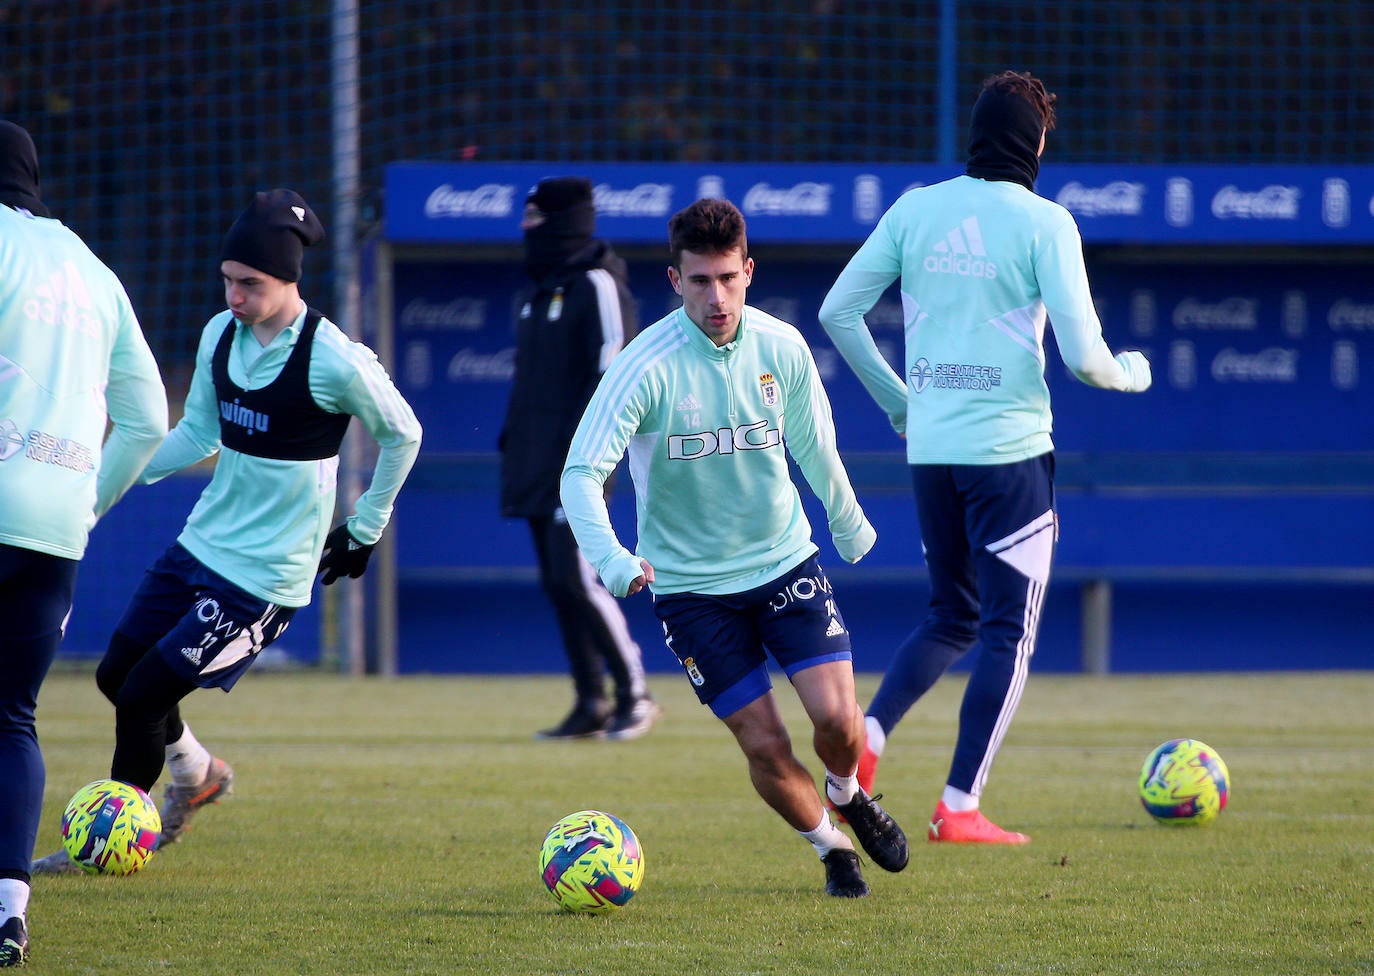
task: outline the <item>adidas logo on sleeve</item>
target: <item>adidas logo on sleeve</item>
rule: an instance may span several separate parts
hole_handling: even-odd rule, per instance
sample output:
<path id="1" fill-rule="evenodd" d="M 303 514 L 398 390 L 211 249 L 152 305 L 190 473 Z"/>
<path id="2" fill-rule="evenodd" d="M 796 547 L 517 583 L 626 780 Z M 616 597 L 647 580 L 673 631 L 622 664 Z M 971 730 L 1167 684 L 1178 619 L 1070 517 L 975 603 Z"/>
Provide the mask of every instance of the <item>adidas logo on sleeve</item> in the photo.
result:
<path id="1" fill-rule="evenodd" d="M 974 217 L 967 217 L 956 227 L 948 232 L 945 238 L 934 245 L 933 252 L 924 259 L 923 267 L 926 272 L 992 279 L 996 279 L 996 264 L 988 260 L 978 220 Z"/>

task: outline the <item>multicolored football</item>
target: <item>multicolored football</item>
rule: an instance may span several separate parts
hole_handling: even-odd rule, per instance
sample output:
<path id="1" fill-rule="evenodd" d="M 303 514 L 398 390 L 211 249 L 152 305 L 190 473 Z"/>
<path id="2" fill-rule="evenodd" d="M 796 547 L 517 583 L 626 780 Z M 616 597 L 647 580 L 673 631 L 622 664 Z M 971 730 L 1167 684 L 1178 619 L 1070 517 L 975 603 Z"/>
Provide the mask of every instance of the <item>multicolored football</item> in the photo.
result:
<path id="1" fill-rule="evenodd" d="M 61 828 L 62 845 L 71 859 L 85 871 L 92 874 L 129 875 L 141 869 L 157 850 L 161 824 L 159 812 L 149 795 L 134 785 L 110 779 L 103 779 L 87 784 L 72 797 L 63 814 Z"/>
<path id="2" fill-rule="evenodd" d="M 643 881 L 645 864 L 643 851 L 635 834 L 623 820 L 611 814 L 596 810 L 583 810 L 562 818 L 548 831 L 541 848 L 539 865 L 542 881 L 556 903 L 565 911 L 594 914 L 608 913 L 623 907 L 636 893 Z"/>
<path id="3" fill-rule="evenodd" d="M 1204 825 L 1213 822 L 1227 805 L 1230 785 L 1229 771 L 1222 758 L 1207 744 L 1195 739 L 1181 738 L 1166 741 L 1154 749 L 1145 760 L 1139 777 L 1139 794 L 1143 807 L 1157 822 L 1168 825 Z"/>

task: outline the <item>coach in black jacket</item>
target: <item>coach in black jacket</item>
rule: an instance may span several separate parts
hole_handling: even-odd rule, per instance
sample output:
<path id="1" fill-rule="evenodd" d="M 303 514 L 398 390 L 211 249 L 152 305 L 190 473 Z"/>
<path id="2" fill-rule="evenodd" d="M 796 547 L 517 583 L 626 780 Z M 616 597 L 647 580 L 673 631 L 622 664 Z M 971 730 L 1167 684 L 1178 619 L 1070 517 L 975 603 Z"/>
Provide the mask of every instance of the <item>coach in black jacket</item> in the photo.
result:
<path id="1" fill-rule="evenodd" d="M 636 306 L 627 284 L 626 264 L 605 241 L 594 239 L 595 215 L 591 182 L 578 176 L 543 179 L 528 195 L 522 221 L 526 267 L 532 283 L 517 296 L 515 319 L 517 345 L 513 386 L 500 439 L 502 515 L 527 519 L 537 555 L 542 586 L 555 611 L 577 694 L 573 708 L 562 722 L 537 734 L 546 738 L 633 738 L 649 730 L 660 710 L 647 691 L 640 649 L 631 637 L 623 613 L 580 552 L 560 505 L 559 481 L 572 436 L 605 368 L 636 330 Z M 614 704 L 606 694 L 607 673 L 614 684 Z"/>

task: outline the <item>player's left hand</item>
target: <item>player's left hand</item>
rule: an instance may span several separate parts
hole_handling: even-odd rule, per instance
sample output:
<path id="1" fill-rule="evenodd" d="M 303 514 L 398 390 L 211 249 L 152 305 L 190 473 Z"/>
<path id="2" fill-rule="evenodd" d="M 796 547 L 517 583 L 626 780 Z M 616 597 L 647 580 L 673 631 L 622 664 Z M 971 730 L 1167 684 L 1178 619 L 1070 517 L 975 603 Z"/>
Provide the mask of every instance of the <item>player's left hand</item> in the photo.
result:
<path id="1" fill-rule="evenodd" d="M 1150 363 L 1141 351 L 1132 350 L 1117 354 L 1114 358 L 1121 366 L 1127 377 L 1126 392 L 1143 392 L 1149 389 L 1152 384 L 1152 373 Z"/>
<path id="2" fill-rule="evenodd" d="M 849 533 L 836 533 L 832 525 L 832 537 L 838 553 L 847 563 L 856 563 L 873 548 L 877 538 L 876 530 L 862 513 L 859 525 Z"/>
<path id="3" fill-rule="evenodd" d="M 327 586 L 344 575 L 355 579 L 361 577 L 365 571 L 375 545 L 361 543 L 349 533 L 346 524 L 342 524 L 330 532 L 326 539 L 318 571 L 325 573 L 322 583 Z"/>

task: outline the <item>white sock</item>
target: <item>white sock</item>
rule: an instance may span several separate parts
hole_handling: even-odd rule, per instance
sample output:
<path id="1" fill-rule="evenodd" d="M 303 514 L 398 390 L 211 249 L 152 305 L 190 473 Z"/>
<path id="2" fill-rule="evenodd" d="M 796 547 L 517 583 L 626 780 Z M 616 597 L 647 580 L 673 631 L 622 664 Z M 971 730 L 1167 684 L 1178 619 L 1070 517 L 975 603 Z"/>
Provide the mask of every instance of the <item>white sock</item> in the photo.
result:
<path id="1" fill-rule="evenodd" d="M 973 795 L 947 785 L 944 790 L 941 800 L 951 812 L 966 812 L 979 809 L 979 798 Z"/>
<path id="2" fill-rule="evenodd" d="M 857 769 L 847 776 L 840 776 L 828 770 L 826 772 L 826 793 L 831 802 L 838 806 L 842 806 L 853 801 L 859 789 L 856 773 Z"/>
<path id="3" fill-rule="evenodd" d="M 885 747 L 886 735 L 878 721 L 873 716 L 865 716 L 865 725 L 867 736 L 867 748 L 877 756 L 881 756 Z"/>
<path id="4" fill-rule="evenodd" d="M 798 831 L 799 834 L 813 846 L 821 858 L 836 848 L 853 850 L 853 842 L 833 824 L 828 813 L 823 808 L 821 822 L 813 829 L 809 831 Z"/>
<path id="5" fill-rule="evenodd" d="M 211 755 L 198 741 L 193 735 L 189 725 L 184 725 L 183 735 L 176 742 L 167 744 L 165 752 L 167 768 L 175 785 L 182 786 L 195 786 L 203 782 L 209 770 Z"/>
<path id="6" fill-rule="evenodd" d="M 16 916 L 25 917 L 30 893 L 30 885 L 18 879 L 4 878 L 0 880 L 0 921 Z"/>

